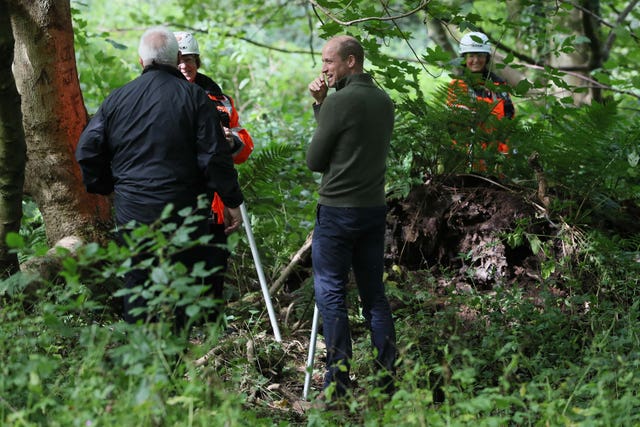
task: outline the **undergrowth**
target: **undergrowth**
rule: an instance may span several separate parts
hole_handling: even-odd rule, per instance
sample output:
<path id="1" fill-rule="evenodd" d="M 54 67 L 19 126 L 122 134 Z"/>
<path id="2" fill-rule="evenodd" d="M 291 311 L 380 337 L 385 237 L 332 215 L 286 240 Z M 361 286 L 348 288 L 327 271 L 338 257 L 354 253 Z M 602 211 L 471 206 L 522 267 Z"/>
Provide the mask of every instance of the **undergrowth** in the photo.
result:
<path id="1" fill-rule="evenodd" d="M 2 282 L 1 339 L 0 417 L 6 425 L 96 425 L 365 425 L 369 426 L 496 425 L 637 425 L 640 421 L 640 399 L 636 398 L 640 380 L 640 305 L 630 292 L 638 283 L 626 274 L 637 270 L 637 262 L 623 259 L 617 266 L 584 252 L 581 268 L 598 267 L 594 273 L 607 290 L 572 282 L 541 284 L 540 298 L 531 298 L 519 286 L 501 287 L 490 293 L 469 289 L 465 292 L 443 291 L 429 272 L 394 270 L 386 277 L 391 301 L 394 306 L 399 340 L 397 392 L 388 399 L 376 389 L 370 345 L 360 314 L 353 312 L 356 392 L 346 411 L 339 413 L 308 409 L 304 415 L 291 409 L 299 387 L 286 393 L 273 385 L 303 380 L 300 371 L 306 345 L 293 352 L 293 342 L 301 336 L 299 331 L 285 330 L 285 343 L 277 343 L 263 333 L 269 329 L 258 297 L 232 304 L 228 312 L 233 331 L 219 324 L 194 329 L 189 340 L 173 335 L 166 323 L 124 324 L 105 304 L 100 285 L 120 277 L 140 241 L 144 248 L 150 235 L 172 244 L 153 249 L 167 251 L 186 243 L 178 237 L 187 224 L 177 228 L 150 227 L 133 230 L 130 248 L 84 246 L 75 257 L 61 251 L 64 269 L 58 280 L 30 289 L 27 274 Z M 156 306 L 197 304 L 190 294 L 179 294 L 172 302 L 161 297 Z M 559 295 L 551 291 L 551 284 L 569 291 Z M 175 266 L 161 266 L 168 274 Z"/>
<path id="2" fill-rule="evenodd" d="M 583 165 L 570 168 L 559 185 L 560 162 L 549 167 L 552 220 L 565 225 L 556 236 L 569 251 L 554 258 L 549 236 L 526 235 L 517 230 L 504 239 L 534 245 L 548 254 L 535 295 L 517 284 L 496 287 L 490 292 L 470 288 L 462 293 L 442 286 L 448 277 L 435 277 L 433 271 L 409 271 L 394 265 L 385 275 L 399 336 L 396 394 L 386 398 L 377 388 L 369 339 L 362 317 L 353 304 L 355 393 L 346 410 L 339 413 L 314 409 L 299 410 L 313 298 L 308 281 L 289 291 L 294 297 L 283 325 L 283 343 L 273 341 L 248 244 L 240 236 L 230 240 L 234 254 L 227 287 L 232 289 L 226 323 L 195 327 L 189 336 L 175 336 L 164 323 L 124 324 L 118 316 L 118 290 L 123 273 L 134 265 L 134 256 L 145 251 L 160 257 L 150 282 L 154 287 L 152 310 L 169 314 L 177 305 L 185 308 L 193 324 L 211 307 L 200 295 L 203 268 L 190 272 L 171 262 L 171 252 L 190 245 L 188 211 L 181 227 L 157 225 L 132 229 L 128 246 L 86 244 L 74 254 L 58 251 L 62 272 L 50 282 L 26 272 L 0 281 L 0 420 L 6 425 L 29 426 L 152 425 L 223 425 L 227 426 L 296 425 L 328 426 L 551 425 L 631 426 L 640 424 L 640 361 L 638 283 L 638 235 L 610 228 L 613 223 L 605 213 L 619 205 L 600 195 L 613 193 L 634 200 L 637 190 L 633 181 L 638 166 L 628 162 L 633 150 L 630 140 L 622 137 L 612 159 L 596 154 L 591 164 L 579 149 L 575 155 Z M 304 150 L 276 145 L 255 152 L 256 170 L 239 169 L 251 199 L 263 201 L 249 205 L 250 218 L 270 283 L 311 231 L 315 196 L 308 191 L 313 180 L 300 166 Z M 425 133 L 411 134 L 411 126 L 397 128 L 399 145 L 394 148 L 390 192 L 399 194 L 459 157 L 448 158 L 448 130 L 427 110 L 413 110 L 414 129 L 422 120 L 435 120 Z M 546 160 L 569 148 L 542 132 L 531 132 L 525 123 L 512 131 L 521 139 L 520 152 L 508 166 L 513 181 L 525 182 L 524 156 L 538 149 Z M 43 256 L 47 250 L 41 216 L 27 200 L 21 234 L 10 239 L 22 259 Z M 590 184 L 581 171 L 602 168 L 618 177 Z M 592 109 L 565 126 L 579 126 L 611 111 Z M 599 130 L 610 135 L 625 134 L 618 127 Z M 294 132 L 283 138 L 303 138 L 306 131 Z M 314 374 L 320 374 L 322 355 L 320 349 Z M 592 144 L 592 152 L 602 152 L 602 144 Z M 629 125 L 629 135 L 638 129 Z"/>

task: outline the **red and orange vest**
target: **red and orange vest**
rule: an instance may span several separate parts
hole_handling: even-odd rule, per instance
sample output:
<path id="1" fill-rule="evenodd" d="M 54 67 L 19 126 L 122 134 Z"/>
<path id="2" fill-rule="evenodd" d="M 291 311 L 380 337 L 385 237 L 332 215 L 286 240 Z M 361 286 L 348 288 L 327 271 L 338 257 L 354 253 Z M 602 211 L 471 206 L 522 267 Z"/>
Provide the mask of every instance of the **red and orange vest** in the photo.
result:
<path id="1" fill-rule="evenodd" d="M 240 125 L 239 116 L 233 100 L 231 97 L 223 93 L 219 85 L 207 76 L 198 72 L 196 76 L 195 83 L 202 87 L 216 106 L 220 119 L 221 124 L 225 127 L 230 129 L 235 141 L 240 143 L 235 145 L 231 152 L 234 164 L 240 164 L 245 162 L 254 149 L 254 144 L 249 132 Z M 224 223 L 224 205 L 219 195 L 215 193 L 211 208 L 215 219 L 218 224 Z"/>
<path id="2" fill-rule="evenodd" d="M 515 109 L 511 100 L 507 92 L 501 90 L 500 86 L 507 84 L 496 75 L 490 72 L 482 74 L 483 79 L 473 86 L 468 84 L 465 80 L 459 79 L 452 80 L 449 84 L 447 103 L 450 107 L 461 108 L 472 110 L 478 110 L 473 104 L 483 102 L 489 104 L 490 109 L 490 113 L 500 120 L 506 117 L 510 119 L 515 115 Z M 505 141 L 496 141 L 498 153 L 508 154 L 509 148 Z M 490 134 L 495 130 L 485 124 L 481 123 L 480 127 L 486 134 Z M 486 149 L 488 143 L 483 143 L 481 148 Z"/>

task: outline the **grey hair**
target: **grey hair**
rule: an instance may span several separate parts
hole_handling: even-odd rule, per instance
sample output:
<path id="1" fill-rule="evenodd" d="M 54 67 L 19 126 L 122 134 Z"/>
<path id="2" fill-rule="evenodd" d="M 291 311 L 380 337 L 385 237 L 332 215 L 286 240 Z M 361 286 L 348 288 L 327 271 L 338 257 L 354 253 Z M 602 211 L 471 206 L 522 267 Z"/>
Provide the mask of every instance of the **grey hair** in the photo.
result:
<path id="1" fill-rule="evenodd" d="M 141 65 L 146 66 L 154 64 L 164 64 L 177 66 L 179 47 L 175 35 L 165 27 L 161 26 L 148 28 L 141 37 L 138 52 L 143 64 Z"/>

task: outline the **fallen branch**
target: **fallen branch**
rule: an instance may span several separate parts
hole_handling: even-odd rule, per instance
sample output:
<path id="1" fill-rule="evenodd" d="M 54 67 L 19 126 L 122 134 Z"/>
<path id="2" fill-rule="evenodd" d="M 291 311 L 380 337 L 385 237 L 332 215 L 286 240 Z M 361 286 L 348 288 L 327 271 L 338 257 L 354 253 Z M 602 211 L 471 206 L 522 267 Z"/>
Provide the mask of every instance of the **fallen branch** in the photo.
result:
<path id="1" fill-rule="evenodd" d="M 549 208 L 550 200 L 547 194 L 547 184 L 546 177 L 544 171 L 540 162 L 539 153 L 535 152 L 527 159 L 529 164 L 535 172 L 536 178 L 538 185 L 538 189 L 537 194 L 538 198 L 543 204 L 545 208 Z"/>
<path id="2" fill-rule="evenodd" d="M 305 242 L 292 258 L 290 262 L 287 266 L 282 272 L 278 278 L 274 283 L 269 290 L 270 294 L 273 295 L 277 293 L 284 285 L 284 284 L 289 277 L 295 270 L 297 266 L 306 261 L 307 261 L 310 255 L 311 249 L 312 238 L 313 232 L 310 232 L 305 241 Z"/>

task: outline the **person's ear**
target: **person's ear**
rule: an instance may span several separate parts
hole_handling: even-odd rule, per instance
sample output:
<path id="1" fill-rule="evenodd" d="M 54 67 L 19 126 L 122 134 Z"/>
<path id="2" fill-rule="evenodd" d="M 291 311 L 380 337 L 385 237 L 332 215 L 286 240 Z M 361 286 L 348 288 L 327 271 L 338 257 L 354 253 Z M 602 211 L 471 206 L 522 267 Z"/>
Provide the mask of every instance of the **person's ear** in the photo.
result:
<path id="1" fill-rule="evenodd" d="M 356 60 L 354 55 L 348 55 L 347 60 L 347 64 L 349 68 L 354 68 L 356 63 Z"/>
<path id="2" fill-rule="evenodd" d="M 139 61 L 138 61 L 140 65 L 144 68 L 144 65 L 143 60 L 140 56 L 139 58 Z"/>

